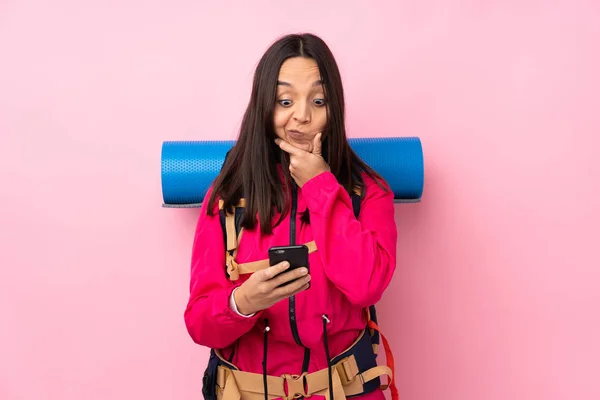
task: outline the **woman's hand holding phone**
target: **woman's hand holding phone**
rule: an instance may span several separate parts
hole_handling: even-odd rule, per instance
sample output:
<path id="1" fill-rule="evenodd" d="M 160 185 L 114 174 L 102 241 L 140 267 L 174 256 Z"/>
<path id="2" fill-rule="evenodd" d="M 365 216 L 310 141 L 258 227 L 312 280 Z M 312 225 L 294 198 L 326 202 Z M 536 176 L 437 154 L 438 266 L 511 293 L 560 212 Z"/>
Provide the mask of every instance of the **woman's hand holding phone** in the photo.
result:
<path id="1" fill-rule="evenodd" d="M 253 273 L 234 293 L 234 300 L 240 313 L 247 315 L 266 309 L 278 302 L 294 295 L 309 288 L 309 283 L 311 278 L 308 273 L 308 269 L 304 267 L 285 272 L 290 268 L 290 262 L 284 261 L 270 267 Z"/>

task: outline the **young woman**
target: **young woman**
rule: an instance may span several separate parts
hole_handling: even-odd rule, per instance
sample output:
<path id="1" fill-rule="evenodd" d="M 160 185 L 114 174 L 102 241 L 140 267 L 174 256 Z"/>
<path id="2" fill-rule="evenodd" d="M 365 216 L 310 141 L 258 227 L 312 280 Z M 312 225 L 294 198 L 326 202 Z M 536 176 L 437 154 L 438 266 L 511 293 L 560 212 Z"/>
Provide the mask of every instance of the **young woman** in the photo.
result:
<path id="1" fill-rule="evenodd" d="M 377 367 L 370 337 L 374 332 L 367 328 L 368 308 L 379 301 L 395 271 L 397 234 L 394 218 L 393 194 L 384 181 L 351 150 L 346 137 L 342 81 L 334 57 L 325 43 L 313 34 L 285 36 L 274 43 L 261 58 L 256 70 L 249 104 L 245 113 L 238 140 L 228 155 L 222 169 L 205 198 L 197 225 L 192 254 L 190 297 L 184 316 L 187 328 L 194 342 L 213 349 L 204 381 L 204 395 L 209 399 L 244 400 L 322 396 L 341 400 L 347 396 L 383 400 L 379 376 L 391 373 L 386 367 Z M 310 251 L 308 268 L 289 269 L 289 262 L 268 265 L 269 248 L 291 244 L 306 244 Z"/>

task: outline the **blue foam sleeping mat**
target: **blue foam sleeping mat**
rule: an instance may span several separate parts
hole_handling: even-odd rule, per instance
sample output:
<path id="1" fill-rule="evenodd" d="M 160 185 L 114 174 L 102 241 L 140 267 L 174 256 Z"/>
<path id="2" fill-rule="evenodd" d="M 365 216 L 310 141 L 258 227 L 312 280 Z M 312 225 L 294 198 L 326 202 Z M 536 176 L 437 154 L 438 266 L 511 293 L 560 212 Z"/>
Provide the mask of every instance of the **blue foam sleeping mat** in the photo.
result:
<path id="1" fill-rule="evenodd" d="M 206 193 L 221 169 L 226 154 L 236 142 L 232 141 L 165 141 L 162 146 L 161 157 L 161 178 L 164 207 L 183 208 L 200 207 Z M 394 194 L 394 201 L 398 203 L 410 203 L 419 202 L 422 196 L 424 180 L 424 165 L 422 148 L 420 139 L 416 137 L 381 137 L 379 138 L 350 138 L 349 143 L 358 156 L 382 176 L 390 186 Z"/>

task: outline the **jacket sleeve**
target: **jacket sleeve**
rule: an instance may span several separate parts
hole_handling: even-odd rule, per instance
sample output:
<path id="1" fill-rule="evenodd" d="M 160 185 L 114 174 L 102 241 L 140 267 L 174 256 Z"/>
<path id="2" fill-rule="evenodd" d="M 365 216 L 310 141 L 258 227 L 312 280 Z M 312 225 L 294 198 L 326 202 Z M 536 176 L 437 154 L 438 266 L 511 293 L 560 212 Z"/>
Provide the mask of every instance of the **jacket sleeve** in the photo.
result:
<path id="1" fill-rule="evenodd" d="M 259 312 L 250 317 L 240 315 L 230 308 L 229 298 L 236 286 L 227 278 L 225 264 L 225 249 L 218 211 L 212 216 L 207 216 L 206 209 L 211 193 L 209 189 L 201 209 L 195 233 L 192 250 L 189 300 L 184 315 L 185 323 L 188 331 L 194 342 L 201 345 L 216 349 L 227 348 L 253 327 L 261 313 Z"/>
<path id="2" fill-rule="evenodd" d="M 365 176 L 366 194 L 361 203 L 361 209 L 358 221 L 354 216 L 351 198 L 331 172 L 325 172 L 308 181 L 301 189 L 309 211 L 312 230 L 327 278 L 341 291 L 345 294 L 351 303 L 361 307 L 367 307 L 377 303 L 390 282 L 396 267 L 396 250 L 397 232 L 394 215 L 393 192 L 387 187 L 387 192 L 371 179 Z"/>

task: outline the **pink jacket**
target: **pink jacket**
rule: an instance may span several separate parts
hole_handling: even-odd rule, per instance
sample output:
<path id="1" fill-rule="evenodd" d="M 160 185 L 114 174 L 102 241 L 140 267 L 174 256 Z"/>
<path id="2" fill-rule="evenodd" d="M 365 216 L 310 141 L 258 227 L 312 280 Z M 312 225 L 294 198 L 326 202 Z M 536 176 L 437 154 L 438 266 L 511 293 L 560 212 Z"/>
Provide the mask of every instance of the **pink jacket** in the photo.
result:
<path id="1" fill-rule="evenodd" d="M 233 363 L 243 371 L 262 373 L 264 318 L 268 319 L 270 327 L 268 349 L 268 374 L 278 376 L 285 374 L 301 374 L 305 350 L 295 342 L 295 332 L 303 344 L 311 350 L 308 373 L 327 368 L 327 363 L 323 341 L 322 315 L 327 314 L 331 322 L 326 326 L 331 358 L 339 354 L 351 344 L 366 326 L 364 308 L 377 303 L 390 282 L 395 269 L 397 232 L 394 217 L 393 194 L 391 190 L 385 191 L 372 179 L 363 173 L 366 195 L 362 201 L 359 219 L 355 218 L 350 197 L 331 172 L 325 172 L 307 182 L 298 192 L 298 204 L 296 216 L 296 244 L 316 241 L 317 251 L 310 255 L 311 288 L 295 296 L 297 333 L 291 327 L 288 301 L 284 300 L 250 317 L 238 315 L 230 308 L 229 301 L 232 291 L 249 277 L 243 275 L 235 282 L 229 280 L 225 272 L 225 251 L 222 230 L 216 205 L 213 218 L 206 215 L 206 200 L 200 212 L 193 244 L 189 301 L 184 316 L 189 334 L 197 344 L 222 350 L 226 358 L 235 349 Z M 273 235 L 261 236 L 259 230 L 245 230 L 240 243 L 236 261 L 242 263 L 266 259 L 270 247 L 290 244 L 290 219 L 287 218 L 274 229 Z M 300 217 L 307 207 L 310 213 L 310 224 L 302 223 Z M 362 398 L 383 399 L 382 391 L 376 391 Z M 210 189 L 205 198 L 210 198 Z"/>

